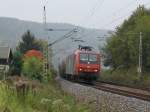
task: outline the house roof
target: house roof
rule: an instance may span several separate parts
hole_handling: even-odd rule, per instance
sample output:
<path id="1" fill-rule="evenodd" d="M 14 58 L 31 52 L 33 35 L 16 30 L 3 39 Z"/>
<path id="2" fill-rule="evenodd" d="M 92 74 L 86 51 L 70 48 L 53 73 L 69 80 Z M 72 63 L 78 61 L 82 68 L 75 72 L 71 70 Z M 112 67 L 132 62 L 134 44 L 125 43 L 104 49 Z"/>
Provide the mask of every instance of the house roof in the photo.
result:
<path id="1" fill-rule="evenodd" d="M 0 47 L 0 59 L 8 59 L 10 55 L 11 51 L 12 50 L 8 47 Z"/>

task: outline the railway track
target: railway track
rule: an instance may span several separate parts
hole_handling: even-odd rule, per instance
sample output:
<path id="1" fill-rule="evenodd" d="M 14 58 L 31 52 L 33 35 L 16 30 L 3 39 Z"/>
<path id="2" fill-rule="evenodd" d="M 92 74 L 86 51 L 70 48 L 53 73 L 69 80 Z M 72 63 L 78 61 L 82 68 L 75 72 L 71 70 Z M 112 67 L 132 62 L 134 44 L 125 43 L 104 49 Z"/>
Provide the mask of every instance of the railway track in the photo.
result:
<path id="1" fill-rule="evenodd" d="M 100 82 L 96 82 L 94 86 L 93 87 L 97 89 L 113 93 L 126 96 L 128 97 L 132 97 L 140 99 L 147 101 L 150 101 L 150 92 L 138 89 L 131 88 L 122 86 L 113 85 L 105 83 Z"/>
<path id="2" fill-rule="evenodd" d="M 147 101 L 150 101 L 150 92 L 148 91 L 143 90 L 139 89 L 132 88 L 128 87 L 122 86 L 111 84 L 105 83 L 107 82 L 102 82 L 98 81 L 93 84 L 94 83 L 89 83 L 82 81 L 77 82 L 79 81 L 72 81 L 70 82 L 77 83 L 78 83 L 84 86 L 86 86 L 93 87 L 93 88 L 108 92 L 110 92 L 116 94 L 125 96 L 130 97 L 131 97 Z"/>

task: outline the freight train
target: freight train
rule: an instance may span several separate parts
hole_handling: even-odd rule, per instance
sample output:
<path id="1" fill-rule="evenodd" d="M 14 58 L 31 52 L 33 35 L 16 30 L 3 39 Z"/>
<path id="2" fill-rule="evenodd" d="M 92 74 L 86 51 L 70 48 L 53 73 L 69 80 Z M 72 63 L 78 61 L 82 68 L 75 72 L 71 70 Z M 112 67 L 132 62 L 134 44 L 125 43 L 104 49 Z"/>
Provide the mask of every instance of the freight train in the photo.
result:
<path id="1" fill-rule="evenodd" d="M 100 53 L 93 51 L 92 47 L 86 46 L 79 46 L 79 48 L 74 52 L 70 55 L 65 58 L 59 65 L 59 72 L 60 76 L 66 79 L 70 80 L 74 80 L 78 81 L 79 80 L 92 81 L 96 81 L 98 78 L 101 70 L 101 66 L 100 62 L 101 58 Z"/>

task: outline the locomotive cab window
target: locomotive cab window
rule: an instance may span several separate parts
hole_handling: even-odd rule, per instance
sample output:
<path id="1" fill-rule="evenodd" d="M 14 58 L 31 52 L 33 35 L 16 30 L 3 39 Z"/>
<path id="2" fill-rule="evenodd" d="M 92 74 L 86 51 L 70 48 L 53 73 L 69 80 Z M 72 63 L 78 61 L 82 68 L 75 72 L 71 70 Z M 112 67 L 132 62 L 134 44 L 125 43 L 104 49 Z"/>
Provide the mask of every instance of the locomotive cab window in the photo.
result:
<path id="1" fill-rule="evenodd" d="M 83 63 L 87 63 L 88 61 L 88 54 L 81 53 L 80 56 L 80 62 Z"/>
<path id="2" fill-rule="evenodd" d="M 97 63 L 97 55 L 93 54 L 89 54 L 89 62 L 92 63 Z"/>
<path id="3" fill-rule="evenodd" d="M 86 63 L 96 64 L 98 62 L 97 57 L 97 55 L 95 54 L 91 54 L 81 53 L 80 56 L 80 63 L 84 63 L 88 64 Z"/>

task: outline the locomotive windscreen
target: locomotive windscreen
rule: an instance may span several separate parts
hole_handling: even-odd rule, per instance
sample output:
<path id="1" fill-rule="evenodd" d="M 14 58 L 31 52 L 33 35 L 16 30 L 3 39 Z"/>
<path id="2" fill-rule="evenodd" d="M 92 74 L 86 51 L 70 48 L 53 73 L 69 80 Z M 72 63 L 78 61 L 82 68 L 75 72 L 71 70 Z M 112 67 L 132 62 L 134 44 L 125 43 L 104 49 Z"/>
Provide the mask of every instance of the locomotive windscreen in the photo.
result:
<path id="1" fill-rule="evenodd" d="M 93 64 L 97 63 L 97 55 L 93 54 L 89 54 L 89 62 Z"/>
<path id="2" fill-rule="evenodd" d="M 87 63 L 91 64 L 95 64 L 98 63 L 97 56 L 96 54 L 90 54 L 84 53 L 80 53 L 80 63 L 89 64 Z"/>

